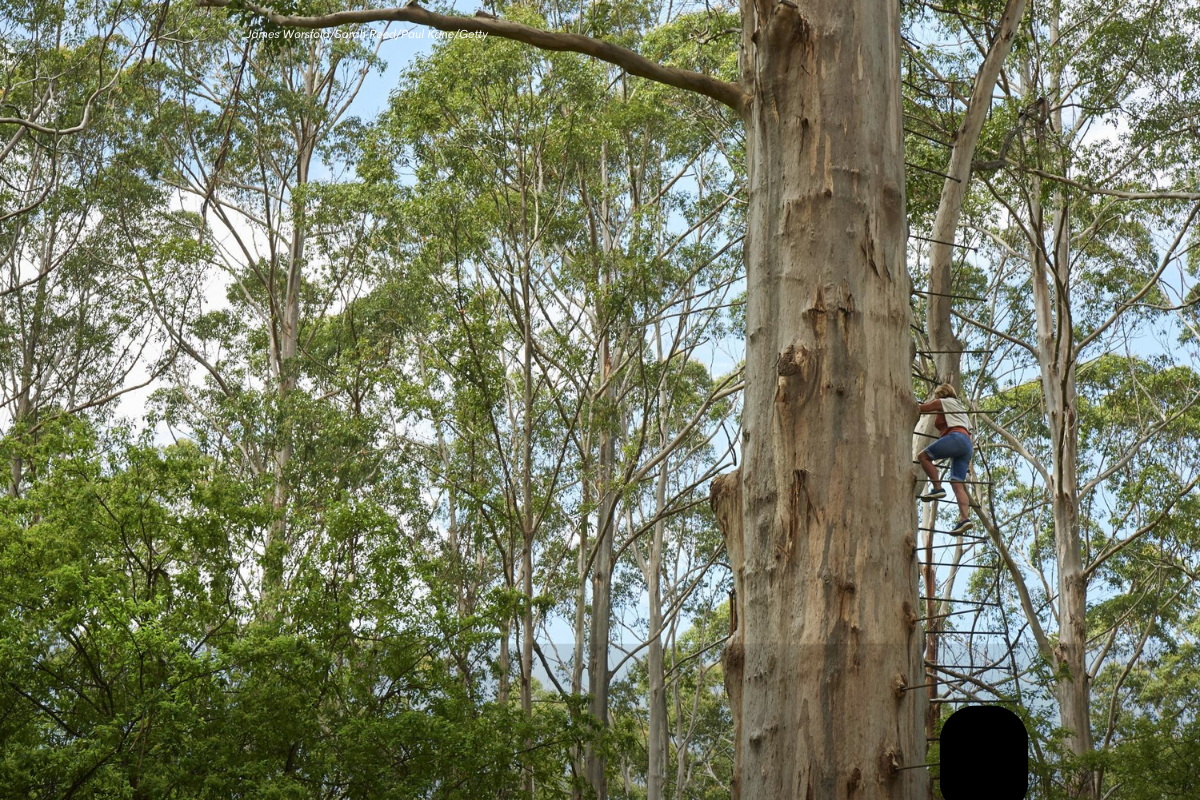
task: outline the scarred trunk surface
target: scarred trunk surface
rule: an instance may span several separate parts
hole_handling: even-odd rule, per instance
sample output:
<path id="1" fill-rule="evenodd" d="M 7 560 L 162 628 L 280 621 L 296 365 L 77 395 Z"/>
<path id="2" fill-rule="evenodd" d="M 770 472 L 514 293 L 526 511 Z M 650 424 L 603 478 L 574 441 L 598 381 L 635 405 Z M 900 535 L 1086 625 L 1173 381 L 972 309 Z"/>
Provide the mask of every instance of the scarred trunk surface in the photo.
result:
<path id="1" fill-rule="evenodd" d="M 897 2 L 893 0 L 849 0 L 807 6 L 744 0 L 743 80 L 755 97 L 746 110 L 749 199 L 746 248 L 748 282 L 746 382 L 741 480 L 744 559 L 738 604 L 742 614 L 737 642 L 744 651 L 738 695 L 738 795 L 744 800 L 797 798 L 924 798 L 928 779 L 925 768 L 901 769 L 924 762 L 924 693 L 900 689 L 923 683 L 916 605 L 916 566 L 910 541 L 916 524 L 910 444 L 917 417 L 909 375 L 909 281 L 905 266 L 905 222 Z"/>

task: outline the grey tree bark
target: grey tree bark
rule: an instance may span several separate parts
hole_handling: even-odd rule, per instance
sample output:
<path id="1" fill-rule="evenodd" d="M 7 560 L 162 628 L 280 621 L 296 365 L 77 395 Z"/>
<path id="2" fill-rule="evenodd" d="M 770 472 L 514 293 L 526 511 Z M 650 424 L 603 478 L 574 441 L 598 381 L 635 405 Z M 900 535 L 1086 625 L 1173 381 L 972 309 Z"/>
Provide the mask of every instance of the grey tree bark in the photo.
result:
<path id="1" fill-rule="evenodd" d="M 1078 513 L 1078 440 L 1076 382 L 1076 357 L 1069 293 L 1069 228 L 1065 195 L 1058 193 L 1059 208 L 1052 214 L 1052 260 L 1040 246 L 1032 252 L 1033 277 L 1038 359 L 1050 432 L 1052 457 L 1050 490 L 1053 515 L 1057 574 L 1059 637 L 1053 651 L 1057 674 L 1056 693 L 1059 704 L 1060 726 L 1070 731 L 1065 742 L 1075 757 L 1084 757 L 1093 751 L 1090 714 L 1090 690 L 1086 660 L 1086 604 L 1087 582 L 1083 569 Z M 1099 790 L 1092 771 L 1071 777 L 1071 791 L 1079 798 L 1097 798 Z M 1042 233 L 1040 202 L 1034 200 L 1035 213 L 1034 230 Z M 1053 278 L 1054 286 L 1051 290 L 1047 273 Z"/>
<path id="2" fill-rule="evenodd" d="M 281 417 L 285 415 L 289 396 L 296 387 L 295 360 L 299 349 L 300 303 L 301 278 L 306 240 L 304 201 L 295 204 L 292 235 L 286 259 L 286 275 L 281 315 L 271 318 L 270 345 Z M 287 470 L 293 454 L 289 431 L 278 429 L 277 434 L 282 440 L 272 459 L 273 478 L 272 509 L 274 517 L 268 529 L 264 551 L 264 570 L 260 604 L 262 617 L 269 620 L 278 612 L 282 599 L 287 541 L 287 516 L 290 492 Z M 295 186 L 302 192 L 307 184 L 310 166 L 316 142 L 312 123 L 305 119 L 299 128 Z M 310 64 L 304 74 L 304 84 L 307 96 L 311 97 L 315 87 L 315 66 Z M 271 273 L 273 278 L 277 259 L 272 241 Z M 274 294 L 274 283 L 267 290 Z"/>
<path id="3" fill-rule="evenodd" d="M 1078 408 L 1076 394 L 1076 363 L 1078 358 L 1070 296 L 1070 205 L 1064 187 L 1059 186 L 1054 194 L 1051 228 L 1047 233 L 1040 199 L 1041 179 L 1035 178 L 1031 201 L 1032 225 L 1036 238 L 1031 254 L 1038 359 L 1051 442 L 1051 499 L 1054 523 L 1058 601 L 1059 638 L 1053 650 L 1057 677 L 1056 688 L 1061 726 L 1069 731 L 1065 744 L 1076 758 L 1085 757 L 1095 750 L 1091 730 L 1089 675 L 1086 662 L 1087 635 L 1086 630 L 1087 578 L 1084 574 L 1078 512 Z M 1048 118 L 1051 131 L 1061 137 L 1064 132 L 1060 99 L 1063 66 L 1057 66 L 1051 73 L 1049 83 L 1050 101 L 1053 105 Z M 1098 800 L 1100 788 L 1096 772 L 1084 770 L 1068 777 L 1069 790 L 1077 797 Z M 1050 45 L 1058 45 L 1061 4 L 1055 1 L 1050 8 Z M 1062 165 L 1062 173 L 1067 175 L 1069 164 Z M 1049 253 L 1046 246 L 1046 233 L 1050 240 Z"/>
<path id="4" fill-rule="evenodd" d="M 663 624 L 661 577 L 666 521 L 661 517 L 654 525 L 645 572 L 648 589 L 649 617 L 649 642 L 647 654 L 648 698 L 648 737 L 647 800 L 663 800 L 668 756 L 668 721 L 664 653 L 662 640 Z M 660 468 L 656 484 L 655 508 L 656 514 L 663 514 L 666 505 L 668 462 L 664 461 Z M 666 419 L 660 419 L 660 445 L 665 447 L 668 442 Z M 666 392 L 664 388 L 660 392 L 660 410 L 667 407 Z"/>
<path id="5" fill-rule="evenodd" d="M 917 420 L 909 373 L 909 281 L 905 265 L 904 169 L 901 130 L 899 8 L 894 0 L 854 0 L 799 9 L 791 3 L 745 3 L 743 7 L 742 81 L 755 95 L 745 114 L 749 189 L 746 248 L 748 281 L 746 382 L 741 480 L 744 559 L 737 604 L 740 611 L 735 647 L 745 655 L 739 670 L 729 669 L 737 722 L 738 796 L 747 800 L 774 798 L 924 798 L 929 781 L 923 763 L 925 695 L 904 689 L 924 682 L 917 623 L 912 532 L 916 525 L 910 434 Z"/>

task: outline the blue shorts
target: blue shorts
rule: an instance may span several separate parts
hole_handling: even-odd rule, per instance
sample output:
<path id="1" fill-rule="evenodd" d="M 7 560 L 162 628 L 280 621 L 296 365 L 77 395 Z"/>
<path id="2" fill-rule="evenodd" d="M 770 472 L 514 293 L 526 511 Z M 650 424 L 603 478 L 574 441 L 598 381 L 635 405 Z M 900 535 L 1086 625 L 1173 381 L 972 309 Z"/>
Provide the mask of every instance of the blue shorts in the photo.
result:
<path id="1" fill-rule="evenodd" d="M 973 445 L 970 437 L 959 431 L 954 431 L 940 437 L 937 441 L 925 448 L 924 452 L 933 460 L 951 459 L 951 466 L 949 480 L 954 481 L 966 481 L 968 469 L 973 450 Z"/>

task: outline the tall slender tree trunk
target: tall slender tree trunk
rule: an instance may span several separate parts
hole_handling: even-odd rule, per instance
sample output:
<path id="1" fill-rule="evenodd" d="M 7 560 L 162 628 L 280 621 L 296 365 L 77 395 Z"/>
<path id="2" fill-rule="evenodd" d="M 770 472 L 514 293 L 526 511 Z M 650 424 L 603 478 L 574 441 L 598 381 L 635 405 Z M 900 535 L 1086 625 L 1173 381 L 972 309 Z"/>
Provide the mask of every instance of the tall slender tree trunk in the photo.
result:
<path id="1" fill-rule="evenodd" d="M 611 280 L 612 230 L 607 199 L 602 199 L 600 206 L 600 234 L 601 260 L 595 310 L 597 325 L 602 331 L 599 352 L 600 376 L 600 424 L 598 466 L 597 552 L 592 573 L 592 600 L 588 666 L 591 716 L 602 729 L 607 728 L 609 679 L 608 662 L 613 564 L 613 537 L 616 521 L 616 427 L 615 389 L 612 371 L 615 362 L 605 304 L 607 288 Z M 598 800 L 607 800 L 606 761 L 602 750 L 592 746 L 587 749 L 587 778 Z M 607 145 L 601 144 L 601 187 L 607 192 Z"/>
<path id="2" fill-rule="evenodd" d="M 648 747 L 647 800 L 663 800 L 668 756 L 668 716 L 665 686 L 665 666 L 662 639 L 663 621 L 661 587 L 661 577 L 665 520 L 660 517 L 654 526 L 646 568 L 648 590 L 649 642 L 647 656 L 648 700 Z M 662 514 L 666 505 L 667 463 L 664 459 L 657 478 L 655 514 Z M 660 446 L 667 445 L 666 418 L 660 420 Z M 665 415 L 665 389 L 660 393 L 659 412 Z"/>
<path id="3" fill-rule="evenodd" d="M 533 525 L 532 473 L 533 401 L 532 354 L 532 308 L 530 302 L 530 276 L 531 266 L 527 258 L 523 260 L 522 287 L 524 352 L 523 357 L 523 395 L 521 502 L 522 549 L 521 556 L 522 590 L 524 597 L 522 613 L 521 684 L 521 702 L 526 721 L 532 721 L 533 604 L 533 577 L 532 573 Z M 533 792 L 533 772 L 527 767 L 524 778 L 525 791 L 531 797 Z M 526 748 L 533 744 L 526 739 Z"/>
<path id="4" fill-rule="evenodd" d="M 932 230 L 929 261 L 929 338 L 934 354 L 939 380 L 956 386 L 960 386 L 962 342 L 955 336 L 951 322 L 953 283 L 952 265 L 955 253 L 951 244 L 955 242 L 963 203 L 969 184 L 971 168 L 982 129 L 991 107 L 994 88 L 1024 14 L 1027 0 L 1008 0 L 995 36 L 976 76 L 962 122 L 955 135 L 949 164 Z"/>
<path id="5" fill-rule="evenodd" d="M 1065 296 L 1068 259 L 1066 210 L 1064 205 L 1053 214 L 1055 248 L 1053 263 L 1048 263 L 1041 249 L 1033 252 L 1033 279 L 1039 362 L 1052 446 L 1051 499 L 1054 523 L 1059 617 L 1059 636 L 1054 655 L 1058 672 L 1056 692 L 1060 707 L 1060 724 L 1070 732 L 1065 743 L 1077 758 L 1093 752 L 1090 717 L 1090 692 L 1086 662 L 1086 582 L 1083 572 L 1078 515 L 1078 480 L 1077 475 L 1078 439 L 1074 352 L 1069 297 Z M 1076 797 L 1092 798 L 1098 795 L 1093 774 L 1075 775 L 1070 785 Z M 1054 278 L 1055 288 L 1051 289 L 1047 277 L 1048 270 Z"/>
<path id="6" fill-rule="evenodd" d="M 275 433 L 281 441 L 272 458 L 273 483 L 272 502 L 273 518 L 268 530 L 265 546 L 262 595 L 260 599 L 260 616 L 272 620 L 281 607 L 287 546 L 287 517 L 290 489 L 287 471 L 294 451 L 288 421 L 290 396 L 297 385 L 295 360 L 299 350 L 300 298 L 307 237 L 305 199 L 301 198 L 293 207 L 292 236 L 287 255 L 287 269 L 281 315 L 272 319 L 278 414 Z M 304 120 L 298 130 L 295 191 L 303 192 L 307 185 L 312 157 L 316 143 L 315 124 L 310 120 Z M 311 98 L 315 90 L 316 64 L 310 63 L 305 70 L 304 81 L 306 95 Z M 266 288 L 272 296 L 276 287 L 271 286 Z"/>
<path id="7" fill-rule="evenodd" d="M 991 107 L 993 91 L 1025 12 L 1026 0 L 1008 0 L 994 39 L 977 73 L 961 124 L 953 140 L 950 160 L 930 238 L 928 318 L 929 341 L 939 380 L 961 388 L 961 360 L 963 344 L 954 333 L 951 315 L 954 291 L 952 266 L 955 254 L 952 245 L 956 240 L 964 198 L 968 190 L 972 164 L 983 127 Z M 922 517 L 926 565 L 923 575 L 927 622 L 925 661 L 930 665 L 939 664 L 940 631 L 944 624 L 941 605 L 937 600 L 936 569 L 932 566 L 937 502 L 924 506 Z M 930 702 L 926 721 L 926 737 L 933 737 L 941 706 Z M 938 673 L 931 667 L 927 682 L 927 696 L 932 700 L 937 697 L 940 685 Z M 915 437 L 914 456 L 930 442 L 927 437 Z M 919 432 L 929 433 L 933 431 L 932 417 L 925 417 Z"/>
<path id="8" fill-rule="evenodd" d="M 903 689 L 924 682 L 916 610 L 916 568 L 911 542 L 916 522 L 910 436 L 917 419 L 909 372 L 910 284 L 905 265 L 905 216 L 898 4 L 893 0 L 853 0 L 809 5 L 803 12 L 791 3 L 758 4 L 743 0 L 743 80 L 755 96 L 746 113 L 749 202 L 747 213 L 747 345 L 742 480 L 744 565 L 738 601 L 744 662 L 741 666 L 737 788 L 740 798 L 924 798 L 928 779 L 923 763 L 925 695 Z"/>
<path id="9" fill-rule="evenodd" d="M 1068 291 L 1069 229 L 1065 196 L 1057 195 L 1058 208 L 1052 216 L 1053 259 L 1048 259 L 1044 247 L 1031 247 L 1032 276 L 1039 364 L 1051 440 L 1052 464 L 1050 489 L 1055 539 L 1059 620 L 1059 639 L 1052 652 L 1057 670 L 1056 693 L 1060 708 L 1060 725 L 1069 731 L 1065 744 L 1076 757 L 1083 757 L 1093 751 L 1090 717 L 1090 692 L 1086 662 L 1086 582 L 1083 572 L 1078 516 L 1078 440 L 1073 327 Z M 1094 774 L 1090 772 L 1070 777 L 1068 784 L 1074 796 L 1085 798 L 1099 797 Z M 1032 227 L 1038 238 L 1044 237 L 1039 179 L 1035 179 L 1031 195 Z M 1046 274 L 1054 278 L 1052 288 Z"/>
<path id="10" fill-rule="evenodd" d="M 587 584 L 589 545 L 588 528 L 588 513 L 583 513 L 579 523 L 579 548 L 576 567 L 578 582 L 576 593 L 571 691 L 574 696 L 582 693 L 587 630 L 586 625 Z M 591 496 L 591 485 L 589 473 L 590 436 L 585 433 L 581 450 L 581 507 L 588 508 Z M 582 750 L 576 745 L 571 745 L 572 777 L 587 775 Z M 572 800 L 581 800 L 583 795 L 579 782 L 572 782 Z"/>
<path id="11" fill-rule="evenodd" d="M 594 563 L 591 582 L 592 598 L 588 676 L 591 699 L 589 710 L 596 723 L 603 728 L 607 728 L 608 712 L 608 654 L 610 627 L 611 580 L 613 569 L 613 537 L 616 497 L 613 487 L 615 458 L 615 434 L 606 429 L 601 431 L 598 463 L 601 486 L 598 512 L 597 553 Z M 598 800 L 607 800 L 606 762 L 602 750 L 590 745 L 587 752 L 587 772 L 588 780 Z"/>
<path id="12" fill-rule="evenodd" d="M 1032 251 L 1033 281 L 1038 356 L 1051 440 L 1052 463 L 1050 492 L 1054 522 L 1059 620 L 1059 637 L 1053 651 L 1057 673 L 1056 694 L 1059 704 L 1061 726 L 1069 731 L 1065 744 L 1076 758 L 1085 758 L 1094 751 L 1090 715 L 1090 690 L 1086 660 L 1086 625 L 1087 583 L 1083 571 L 1078 514 L 1078 425 L 1076 387 L 1076 356 L 1070 293 L 1070 219 L 1068 198 L 1061 188 L 1054 193 L 1055 210 L 1051 216 L 1050 253 L 1045 247 L 1044 211 L 1040 203 L 1041 181 L 1035 177 L 1031 197 L 1032 227 L 1040 244 Z M 1049 121 L 1052 132 L 1062 137 L 1061 87 L 1062 65 L 1053 64 L 1049 74 Z M 1075 797 L 1098 800 L 1100 787 L 1097 772 L 1082 769 L 1068 777 L 1068 788 Z M 1050 44 L 1053 49 L 1059 41 L 1061 2 L 1054 1 L 1050 8 Z M 1058 165 L 1063 175 L 1069 174 L 1069 163 Z"/>
<path id="13" fill-rule="evenodd" d="M 588 513 L 583 513 L 579 523 L 579 548 L 576 567 L 578 580 L 574 625 L 574 638 L 571 689 L 573 695 L 578 695 L 582 692 L 585 654 L 588 557 L 589 552 Z M 581 506 L 585 509 L 589 507 L 591 496 L 591 484 L 589 472 L 591 435 L 584 434 L 581 450 Z M 572 745 L 571 752 L 573 777 L 586 775 L 586 770 L 581 749 L 576 745 Z M 582 800 L 582 788 L 578 782 L 572 782 L 572 800 Z"/>
<path id="14" fill-rule="evenodd" d="M 648 753 L 646 794 L 647 800 L 663 800 L 666 783 L 666 767 L 669 755 L 668 708 L 665 687 L 665 662 L 663 644 L 662 579 L 663 569 L 663 551 L 666 527 L 665 512 L 670 459 L 664 459 L 659 468 L 655 490 L 655 512 L 657 519 L 654 526 L 648 550 L 648 557 L 642 566 L 647 584 L 649 632 L 646 663 L 648 691 L 647 748 Z M 659 448 L 666 448 L 669 442 L 668 431 L 669 402 L 665 384 L 660 384 L 657 400 L 657 418 Z M 656 322 L 653 326 L 657 360 L 663 364 L 664 355 L 661 326 Z"/>
<path id="15" fill-rule="evenodd" d="M 511 664 L 510 646 L 512 629 L 512 620 L 506 616 L 500 623 L 500 632 L 498 658 L 497 703 L 502 706 L 508 705 L 509 700 Z M 510 588 L 515 581 L 511 579 L 511 569 L 507 566 L 505 571 L 510 572 L 508 584 Z"/>

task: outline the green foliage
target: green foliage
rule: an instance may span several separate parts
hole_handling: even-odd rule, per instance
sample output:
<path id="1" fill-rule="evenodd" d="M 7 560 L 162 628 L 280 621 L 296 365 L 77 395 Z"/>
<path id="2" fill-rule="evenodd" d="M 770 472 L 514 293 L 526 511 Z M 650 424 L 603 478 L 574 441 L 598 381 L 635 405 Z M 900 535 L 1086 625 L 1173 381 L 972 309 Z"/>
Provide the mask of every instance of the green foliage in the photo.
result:
<path id="1" fill-rule="evenodd" d="M 527 762 L 544 771 L 554 764 L 563 722 L 552 712 L 524 721 L 514 709 L 477 701 L 450 664 L 436 655 L 444 638 L 486 626 L 486 620 L 452 619 L 424 586 L 437 570 L 371 502 L 348 503 L 330 516 L 329 537 L 361 547 L 353 573 L 347 563 L 301 572 L 283 621 L 257 622 L 245 593 L 246 567 L 241 547 L 271 516 L 255 487 L 234 477 L 188 440 L 162 449 L 115 434 L 102 440 L 82 421 L 63 419 L 21 455 L 39 466 L 39 478 L 21 498 L 0 498 L 0 586 L 8 609 L 0 620 L 0 667 L 7 678 L 0 694 L 0 780 L 9 796 L 54 796 L 76 785 L 89 797 L 310 797 L 323 785 L 352 797 L 470 797 L 512 783 L 514 766 Z M 6 457 L 22 446 L 10 439 L 3 444 Z"/>

